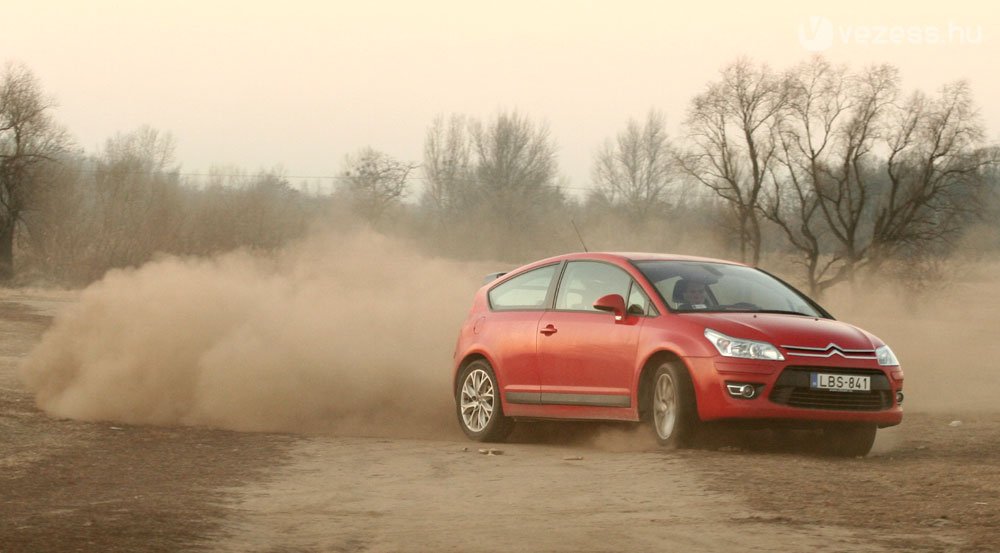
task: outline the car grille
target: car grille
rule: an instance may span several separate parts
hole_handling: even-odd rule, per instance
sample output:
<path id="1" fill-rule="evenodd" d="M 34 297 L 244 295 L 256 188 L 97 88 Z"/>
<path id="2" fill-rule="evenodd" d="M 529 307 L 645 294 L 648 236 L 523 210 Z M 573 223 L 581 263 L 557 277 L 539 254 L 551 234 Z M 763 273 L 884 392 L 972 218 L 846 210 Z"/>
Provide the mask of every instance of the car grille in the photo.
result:
<path id="1" fill-rule="evenodd" d="M 788 355 L 793 356 L 805 357 L 828 358 L 838 355 L 843 358 L 850 359 L 856 359 L 873 360 L 877 358 L 876 350 L 860 349 L 844 349 L 832 343 L 825 347 L 811 347 L 791 345 L 782 345 Z"/>
<path id="2" fill-rule="evenodd" d="M 883 372 L 877 370 L 819 367 L 788 367 L 779 377 L 769 397 L 772 402 L 798 408 L 832 410 L 861 411 L 876 411 L 892 408 L 893 401 L 890 384 Z M 815 372 L 866 375 L 871 376 L 871 390 L 867 392 L 841 392 L 810 389 L 810 374 Z"/>

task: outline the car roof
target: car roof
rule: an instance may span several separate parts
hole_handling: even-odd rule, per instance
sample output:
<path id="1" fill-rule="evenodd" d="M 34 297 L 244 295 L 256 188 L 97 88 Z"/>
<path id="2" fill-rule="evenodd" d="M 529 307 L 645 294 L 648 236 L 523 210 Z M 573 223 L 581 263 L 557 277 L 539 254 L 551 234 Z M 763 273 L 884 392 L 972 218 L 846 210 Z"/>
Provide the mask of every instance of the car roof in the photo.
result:
<path id="1" fill-rule="evenodd" d="M 591 259 L 614 261 L 694 261 L 718 263 L 737 265 L 745 265 L 738 262 L 706 257 L 666 253 L 622 252 L 575 252 L 552 257 L 530 263 L 532 266 L 545 264 L 564 260 Z"/>
<path id="2" fill-rule="evenodd" d="M 714 258 L 665 253 L 621 252 L 574 252 L 551 257 L 528 263 L 510 270 L 490 274 L 485 277 L 484 288 L 493 286 L 501 282 L 530 270 L 563 261 L 580 260 L 600 260 L 614 262 L 675 261 L 683 261 L 704 262 L 746 266 L 742 263 Z"/>

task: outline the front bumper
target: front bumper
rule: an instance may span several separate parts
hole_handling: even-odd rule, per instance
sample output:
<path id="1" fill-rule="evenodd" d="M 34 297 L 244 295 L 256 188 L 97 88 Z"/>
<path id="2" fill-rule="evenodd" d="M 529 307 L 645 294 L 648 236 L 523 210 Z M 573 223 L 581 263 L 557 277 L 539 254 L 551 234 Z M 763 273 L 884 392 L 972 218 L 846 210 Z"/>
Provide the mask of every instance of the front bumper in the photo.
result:
<path id="1" fill-rule="evenodd" d="M 727 419 L 776 419 L 792 421 L 808 421 L 871 422 L 883 427 L 899 424 L 902 419 L 902 408 L 896 401 L 897 393 L 903 389 L 902 371 L 897 367 L 881 367 L 876 362 L 838 359 L 817 359 L 804 363 L 800 361 L 775 362 L 743 360 L 720 357 L 686 358 L 696 392 L 699 416 L 704 421 Z M 808 389 L 808 373 L 824 371 L 838 373 L 867 374 L 872 376 L 870 393 L 842 392 L 817 393 Z M 726 390 L 726 383 L 744 383 L 754 385 L 759 391 L 752 399 L 732 397 Z"/>

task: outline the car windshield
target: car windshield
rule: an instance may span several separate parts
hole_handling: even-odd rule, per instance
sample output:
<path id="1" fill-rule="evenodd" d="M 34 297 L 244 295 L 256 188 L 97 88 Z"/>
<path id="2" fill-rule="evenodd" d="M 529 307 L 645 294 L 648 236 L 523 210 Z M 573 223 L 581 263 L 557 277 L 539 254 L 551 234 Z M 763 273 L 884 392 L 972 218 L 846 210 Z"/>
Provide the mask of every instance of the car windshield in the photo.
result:
<path id="1" fill-rule="evenodd" d="M 819 317 L 827 316 L 815 307 L 802 295 L 787 285 L 760 270 L 738 265 L 697 261 L 641 261 L 634 263 L 654 286 L 671 309 L 680 312 L 759 312 L 782 313 Z"/>

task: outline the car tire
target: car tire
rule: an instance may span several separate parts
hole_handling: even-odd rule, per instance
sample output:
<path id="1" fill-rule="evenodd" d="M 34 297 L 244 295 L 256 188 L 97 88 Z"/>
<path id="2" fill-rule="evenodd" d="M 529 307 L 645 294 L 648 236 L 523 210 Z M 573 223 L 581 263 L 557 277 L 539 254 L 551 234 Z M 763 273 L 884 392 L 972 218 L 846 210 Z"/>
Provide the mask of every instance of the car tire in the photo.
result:
<path id="1" fill-rule="evenodd" d="M 820 439 L 820 452 L 826 455 L 841 457 L 856 457 L 868 455 L 873 445 L 877 431 L 877 426 L 872 423 L 845 423 L 843 424 L 832 424 L 824 427 Z"/>
<path id="2" fill-rule="evenodd" d="M 693 386 L 686 368 L 677 361 L 663 363 L 655 370 L 648 393 L 648 409 L 650 422 L 658 442 L 661 446 L 672 449 L 688 447 L 694 444 L 695 439 L 702 424 L 698 416 Z"/>
<path id="3" fill-rule="evenodd" d="M 493 369 L 485 360 L 477 360 L 468 364 L 460 373 L 455 398 L 458 421 L 464 433 L 473 440 L 483 442 L 503 442 L 513 429 L 513 420 L 504 415 L 500 398 L 500 390 Z"/>

